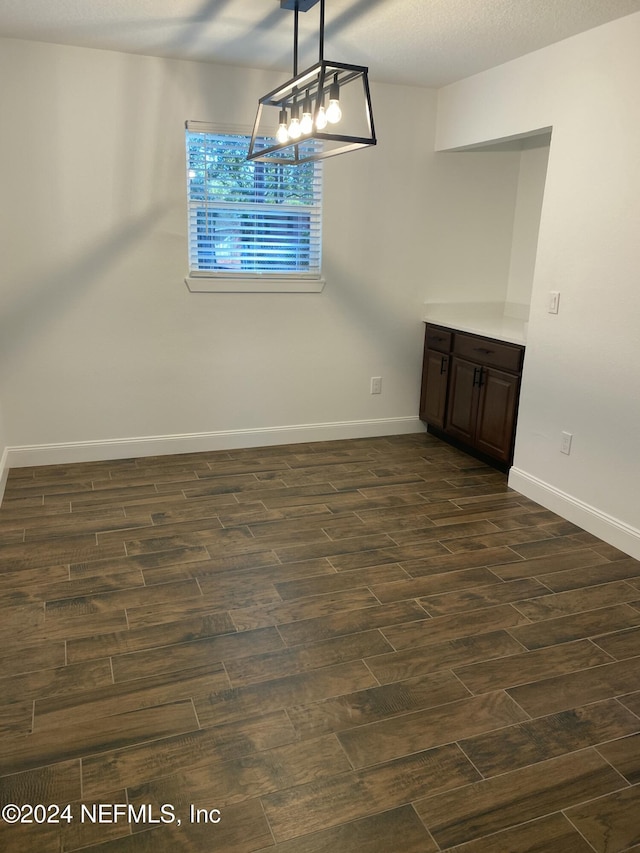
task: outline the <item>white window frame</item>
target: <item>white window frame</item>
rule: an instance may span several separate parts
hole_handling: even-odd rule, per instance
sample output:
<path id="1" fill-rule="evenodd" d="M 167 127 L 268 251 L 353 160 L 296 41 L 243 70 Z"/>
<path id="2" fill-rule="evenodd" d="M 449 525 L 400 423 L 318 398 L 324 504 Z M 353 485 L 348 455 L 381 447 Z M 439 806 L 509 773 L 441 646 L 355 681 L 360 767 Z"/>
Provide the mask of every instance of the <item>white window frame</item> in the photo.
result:
<path id="1" fill-rule="evenodd" d="M 252 272 L 224 272 L 209 270 L 199 270 L 191 268 L 184 281 L 191 292 L 244 292 L 317 293 L 323 290 L 325 281 L 320 272 L 316 273 L 284 272 L 280 273 Z M 247 137 L 247 150 L 252 132 L 250 128 L 191 121 L 185 124 L 187 133 L 225 134 Z M 189 155 L 187 146 L 186 158 L 187 186 L 187 236 L 189 253 L 193 236 L 191 232 L 193 221 L 191 211 L 198 204 L 189 197 Z M 320 190 L 320 230 L 318 251 L 322 248 L 321 226 L 322 214 L 322 193 Z M 321 162 L 317 164 L 321 175 Z"/>

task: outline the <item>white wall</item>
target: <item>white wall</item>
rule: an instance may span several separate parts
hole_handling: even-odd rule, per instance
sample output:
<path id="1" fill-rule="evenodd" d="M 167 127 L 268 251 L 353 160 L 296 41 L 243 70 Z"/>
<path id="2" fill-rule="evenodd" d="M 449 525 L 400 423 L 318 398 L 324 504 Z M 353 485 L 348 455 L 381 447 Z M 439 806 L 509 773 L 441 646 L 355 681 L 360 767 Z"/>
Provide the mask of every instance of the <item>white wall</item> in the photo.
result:
<path id="1" fill-rule="evenodd" d="M 531 301 L 537 246 L 549 151 L 548 138 L 544 137 L 534 137 L 526 142 L 521 154 L 517 196 L 514 216 L 512 246 L 507 288 L 506 302 L 518 305 L 529 305 Z"/>
<path id="2" fill-rule="evenodd" d="M 437 147 L 448 149 L 553 126 L 537 253 L 514 466 L 511 484 L 640 558 L 640 455 L 637 444 L 640 431 L 640 298 L 638 289 L 640 204 L 640 122 L 637 82 L 640 77 L 640 14 L 634 14 L 440 90 Z M 556 317 L 546 312 L 549 290 L 561 291 L 560 312 Z M 570 457 L 559 453 L 561 430 L 575 434 Z"/>
<path id="3" fill-rule="evenodd" d="M 324 268 L 327 284 L 322 294 L 190 294 L 185 287 L 186 241 L 184 123 L 185 119 L 252 125 L 258 97 L 282 79 L 264 72 L 5 39 L 0 46 L 0 185 L 1 274 L 0 395 L 5 404 L 5 432 L 13 465 L 227 446 L 422 429 L 417 417 L 423 333 L 422 302 L 443 295 L 453 285 L 471 292 L 478 284 L 504 292 L 509 269 L 510 231 L 516 195 L 518 161 L 477 154 L 463 161 L 455 154 L 433 154 L 436 96 L 432 90 L 374 84 L 372 91 L 379 146 L 333 159 L 325 164 Z M 370 396 L 369 379 L 383 376 L 383 394 Z M 414 136 L 396 130 L 410 115 Z"/>
<path id="4" fill-rule="evenodd" d="M 419 224 L 418 245 L 424 247 L 425 262 L 424 295 L 426 302 L 502 302 L 506 299 L 512 248 L 514 217 L 517 201 L 520 166 L 520 151 L 484 151 L 475 152 L 437 152 L 433 160 L 433 173 L 429 177 L 425 219 Z"/>

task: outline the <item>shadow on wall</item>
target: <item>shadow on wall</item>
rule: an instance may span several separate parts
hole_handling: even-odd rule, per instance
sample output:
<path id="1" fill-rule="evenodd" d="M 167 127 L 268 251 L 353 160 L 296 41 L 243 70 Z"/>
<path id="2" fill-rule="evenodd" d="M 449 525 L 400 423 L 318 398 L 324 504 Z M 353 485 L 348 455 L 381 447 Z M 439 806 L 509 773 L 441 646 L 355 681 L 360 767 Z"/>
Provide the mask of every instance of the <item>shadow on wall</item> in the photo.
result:
<path id="1" fill-rule="evenodd" d="M 4 292 L 0 323 L 0 366 L 68 309 L 78 297 L 97 285 L 100 279 L 157 230 L 163 219 L 174 214 L 177 200 L 169 195 L 175 188 L 170 180 L 177 161 L 181 170 L 185 169 L 181 151 L 164 131 L 162 92 L 171 77 L 171 70 L 164 68 L 163 86 L 153 86 L 153 79 L 145 76 L 146 65 L 137 56 L 114 65 L 120 78 L 111 77 L 112 87 L 108 96 L 97 98 L 82 76 L 70 95 L 68 78 L 60 76 L 59 69 L 64 63 L 54 56 L 51 66 L 39 68 L 37 97 L 52 105 L 52 116 L 68 115 L 71 121 L 84 111 L 100 120 L 79 122 L 70 148 L 67 128 L 51 130 L 46 191 L 52 202 L 43 208 L 37 226 L 47 233 L 69 236 L 69 248 L 56 256 L 54 241 L 48 268 L 46 256 L 26 259 L 37 263 L 22 264 L 24 272 Z M 68 215 L 81 209 L 88 187 L 94 206 L 82 221 Z M 99 133 L 101 147 L 97 155 L 92 135 Z M 95 173 L 95 156 L 102 157 L 102 171 Z M 20 227 L 36 228 L 31 220 Z M 219 4 L 208 0 L 205 9 Z M 110 128 L 109 133 L 102 133 L 102 126 Z M 102 199 L 102 206 L 95 204 L 95 199 Z M 99 75 L 105 68 L 98 64 Z M 75 105 L 70 112 L 70 98 Z"/>
<path id="2" fill-rule="evenodd" d="M 151 233 L 166 212 L 167 206 L 157 206 L 137 218 L 131 217 L 119 225 L 72 261 L 45 275 L 17 284 L 15 301 L 4 304 L 0 321 L 0 357 L 3 361 L 18 346 L 22 345 L 29 336 L 37 335 L 42 325 L 48 322 L 58 314 L 63 313 L 78 294 L 85 291 L 142 239 Z"/>
<path id="3" fill-rule="evenodd" d="M 400 300 L 389 298 L 392 292 L 369 280 L 359 279 L 353 275 L 353 269 L 345 269 L 328 256 L 323 262 L 323 272 L 331 292 L 331 301 L 343 317 L 347 318 L 350 336 L 357 330 L 369 350 L 376 350 L 381 363 L 392 361 L 396 364 L 406 367 L 417 362 L 422 353 L 422 340 L 423 330 L 420 313 L 421 303 L 418 299 L 414 305 L 410 299 Z"/>

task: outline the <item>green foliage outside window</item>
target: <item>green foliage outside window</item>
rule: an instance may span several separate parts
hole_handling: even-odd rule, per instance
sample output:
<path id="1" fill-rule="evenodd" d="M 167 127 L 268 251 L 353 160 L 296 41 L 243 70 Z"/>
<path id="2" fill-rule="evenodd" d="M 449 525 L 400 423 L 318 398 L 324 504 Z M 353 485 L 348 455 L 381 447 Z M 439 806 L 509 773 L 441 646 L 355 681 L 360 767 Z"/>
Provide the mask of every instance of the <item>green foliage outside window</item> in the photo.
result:
<path id="1" fill-rule="evenodd" d="M 246 160 L 249 143 L 249 136 L 187 131 L 188 194 L 190 211 L 190 256 L 191 270 L 233 273 L 319 273 L 321 193 L 319 164 L 313 162 L 295 166 Z"/>

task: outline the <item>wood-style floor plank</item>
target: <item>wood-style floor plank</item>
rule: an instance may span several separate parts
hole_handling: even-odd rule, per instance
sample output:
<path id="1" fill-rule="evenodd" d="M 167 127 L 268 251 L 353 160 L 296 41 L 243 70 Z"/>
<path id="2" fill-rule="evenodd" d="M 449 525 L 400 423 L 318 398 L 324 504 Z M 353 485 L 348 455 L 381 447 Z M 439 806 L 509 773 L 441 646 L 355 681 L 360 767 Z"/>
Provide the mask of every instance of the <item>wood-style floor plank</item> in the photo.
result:
<path id="1" fill-rule="evenodd" d="M 416 803 L 416 810 L 435 839 L 443 849 L 482 837 L 572 806 L 578 803 L 628 787 L 612 767 L 593 751 L 585 751 L 550 760 L 479 782 L 474 787 L 472 796 L 467 786 L 451 792 L 430 796 Z"/>
<path id="2" fill-rule="evenodd" d="M 402 806 L 371 817 L 345 823 L 331 828 L 283 842 L 263 849 L 260 853 L 355 853 L 378 853 L 397 850 L 406 853 L 437 853 L 437 847 L 411 806 Z"/>
<path id="3" fill-rule="evenodd" d="M 516 655 L 522 651 L 522 646 L 505 631 L 496 631 L 469 637 L 463 637 L 441 643 L 436 643 L 381 655 L 366 659 L 367 666 L 382 684 L 401 680 L 441 669 L 445 669 L 494 658 L 501 659 L 505 656 Z"/>
<path id="4" fill-rule="evenodd" d="M 593 853 L 593 849 L 563 815 L 556 814 L 530 821 L 480 839 L 447 849 L 447 853 L 533 853 Z"/>
<path id="5" fill-rule="evenodd" d="M 533 624 L 516 626 L 512 630 L 512 635 L 528 649 L 532 650 L 584 638 L 597 637 L 603 633 L 603 626 L 606 626 L 605 630 L 617 631 L 634 627 L 640 623 L 640 613 L 625 603 L 613 606 L 539 621 Z"/>
<path id="6" fill-rule="evenodd" d="M 250 630 L 271 625 L 285 625 L 303 620 L 316 621 L 326 616 L 330 617 L 343 610 L 349 611 L 378 605 L 379 601 L 371 591 L 366 588 L 339 590 L 333 593 L 308 597 L 284 603 L 278 602 L 263 606 L 243 608 L 230 611 L 231 618 L 238 630 Z"/>
<path id="7" fill-rule="evenodd" d="M 368 816 L 409 803 L 428 791 L 434 792 L 461 786 L 478 778 L 478 774 L 454 744 L 404 757 L 388 763 L 287 789 L 262 797 L 265 812 L 277 842 L 301 835 L 305 835 L 355 819 Z"/>
<path id="8" fill-rule="evenodd" d="M 57 697 L 106 686 L 113 683 L 110 661 L 105 659 L 47 669 L 38 670 L 30 673 L 0 678 L 0 701 L 4 702 L 24 700 L 30 701 L 47 697 Z"/>
<path id="9" fill-rule="evenodd" d="M 477 634 L 481 634 L 505 628 L 512 628 L 527 622 L 526 618 L 510 605 L 498 605 L 498 606 L 469 612 L 465 614 L 437 617 L 383 629 L 383 634 L 397 651 L 418 645 L 425 645 Z"/>
<path id="10" fill-rule="evenodd" d="M 199 667 L 187 668 L 165 674 L 134 679 L 61 695 L 37 698 L 34 704 L 32 728 L 34 732 L 85 723 L 89 720 L 96 720 L 118 714 L 166 704 L 171 702 L 205 696 L 212 692 L 226 690 L 230 685 L 224 666 L 219 662 L 211 661 Z"/>
<path id="11" fill-rule="evenodd" d="M 253 631 L 201 638 L 188 642 L 128 653 L 112 657 L 113 674 L 116 682 L 142 678 L 165 673 L 179 671 L 191 666 L 203 666 L 216 661 L 229 660 L 227 668 L 239 658 L 255 655 L 256 651 L 264 649 L 268 652 L 282 648 L 283 643 L 275 628 L 264 628 Z"/>
<path id="12" fill-rule="evenodd" d="M 618 660 L 636 657 L 640 655 L 640 629 L 633 628 L 629 630 L 624 630 L 595 638 L 594 642 L 608 654 Z"/>
<path id="13" fill-rule="evenodd" d="M 219 725 L 252 717 L 257 713 L 282 709 L 326 698 L 377 685 L 377 681 L 363 661 L 359 660 L 320 668 L 297 674 L 255 683 L 221 692 L 211 694 L 203 700 L 195 699 L 195 707 L 202 725 Z"/>
<path id="14" fill-rule="evenodd" d="M 640 784 L 640 563 L 510 489 L 505 476 L 429 435 L 419 434 L 38 467 L 9 471 L 0 517 L 0 802 L 82 805 L 124 803 L 135 809 L 174 806 L 176 822 L 159 825 L 150 813 L 118 822 L 14 825 L 0 822 L 0 849 L 9 853 L 79 851 L 106 853 L 355 853 L 584 853 L 640 850 L 637 820 Z M 220 823 L 206 823 L 202 814 L 219 808 Z M 190 803 L 205 811 L 191 820 Z"/>
<path id="15" fill-rule="evenodd" d="M 628 660 L 612 663 L 607 663 L 558 676 L 546 678 L 510 689 L 508 693 L 532 716 L 545 715 L 611 697 L 618 697 L 635 690 L 640 682 L 640 656 Z"/>
<path id="16" fill-rule="evenodd" d="M 449 671 L 437 673 L 358 691 L 318 702 L 288 708 L 288 716 L 299 733 L 306 738 L 332 732 L 339 732 L 392 717 L 403 715 L 408 712 L 446 704 L 468 696 L 468 692 Z"/>
<path id="17" fill-rule="evenodd" d="M 477 697 L 464 698 L 435 707 L 407 713 L 401 716 L 366 724 L 340 734 L 339 738 L 354 767 L 361 768 L 443 744 L 463 739 L 475 734 L 518 722 L 526 718 L 525 713 L 504 693 L 498 692 Z"/>
<path id="18" fill-rule="evenodd" d="M 632 784 L 640 783 L 640 734 L 635 734 L 628 737 L 615 740 L 609 743 L 601 744 L 598 748 L 598 752 L 607 760 Z"/>
<path id="19" fill-rule="evenodd" d="M 493 660 L 486 660 L 466 666 L 458 666 L 454 663 L 454 671 L 458 678 L 474 693 L 482 693 L 528 684 L 558 676 L 575 672 L 611 662 L 612 658 L 588 640 L 580 640 L 575 642 L 528 652 L 515 653 L 507 657 L 499 657 Z"/>
<path id="20" fill-rule="evenodd" d="M 379 631 L 370 630 L 351 635 L 338 637 L 257 655 L 230 660 L 226 665 L 229 677 L 234 686 L 278 678 L 314 669 L 318 669 L 351 660 L 362 659 L 370 655 L 379 654 L 389 651 L 391 647 Z M 241 633 L 238 638 L 248 636 Z M 271 629 L 259 629 L 265 631 Z"/>
<path id="21" fill-rule="evenodd" d="M 279 625 L 279 632 L 287 646 L 293 646 L 346 635 L 359 634 L 374 628 L 383 628 L 398 624 L 403 624 L 424 617 L 424 611 L 416 601 L 410 601 L 379 605 L 375 606 L 348 610 L 337 614 L 295 621 Z"/>
<path id="22" fill-rule="evenodd" d="M 626 850 L 640 843 L 640 786 L 636 786 L 604 796 L 589 803 L 568 809 L 565 814 L 598 853 L 614 853 Z"/>
<path id="23" fill-rule="evenodd" d="M 493 776 L 591 746 L 596 746 L 640 731 L 640 719 L 614 700 L 610 699 L 507 727 L 460 742 L 460 746 L 476 767 L 485 777 Z"/>
<path id="24" fill-rule="evenodd" d="M 103 633 L 98 633 L 92 636 L 67 641 L 67 657 L 69 662 L 76 662 L 130 653 L 188 642 L 234 632 L 235 628 L 227 614 L 223 612 L 186 619 L 181 618 L 168 624 L 150 625 L 141 628 L 131 627 L 127 630 Z"/>
<path id="25" fill-rule="evenodd" d="M 291 743 L 297 740 L 297 734 L 285 710 L 259 714 L 248 719 L 244 719 L 231 731 L 233 724 L 227 723 L 144 742 L 86 757 L 82 763 L 82 786 L 86 796 L 101 797 L 115 787 L 135 788 L 161 778 L 232 758 L 236 758 Z"/>
<path id="26" fill-rule="evenodd" d="M 419 599 L 421 605 L 430 616 L 443 616 L 508 603 L 513 603 L 521 613 L 531 620 L 532 616 L 523 609 L 523 604 L 529 605 L 535 602 L 538 596 L 545 597 L 548 593 L 548 589 L 536 579 L 526 578 L 505 582 L 494 582 L 486 586 L 481 586 L 463 589 L 459 591 L 430 595 Z"/>
<path id="27" fill-rule="evenodd" d="M 73 727 L 39 731 L 26 735 L 0 737 L 0 749 L 3 755 L 2 767 L 5 773 L 15 773 L 103 751 L 111 750 L 119 746 L 144 740 L 150 740 L 197 728 L 198 723 L 191 700 L 189 699 L 137 710 L 100 719 L 99 724 L 94 720 L 74 723 Z"/>
<path id="28" fill-rule="evenodd" d="M 213 801 L 223 811 L 227 806 L 279 791 L 284 784 L 293 787 L 341 775 L 351 770 L 350 763 L 334 737 L 328 736 L 320 739 L 288 744 L 227 761 L 213 762 L 194 769 L 189 769 L 129 789 L 131 801 L 136 804 L 169 802 L 182 809 L 192 803 L 199 808 L 208 808 Z"/>

